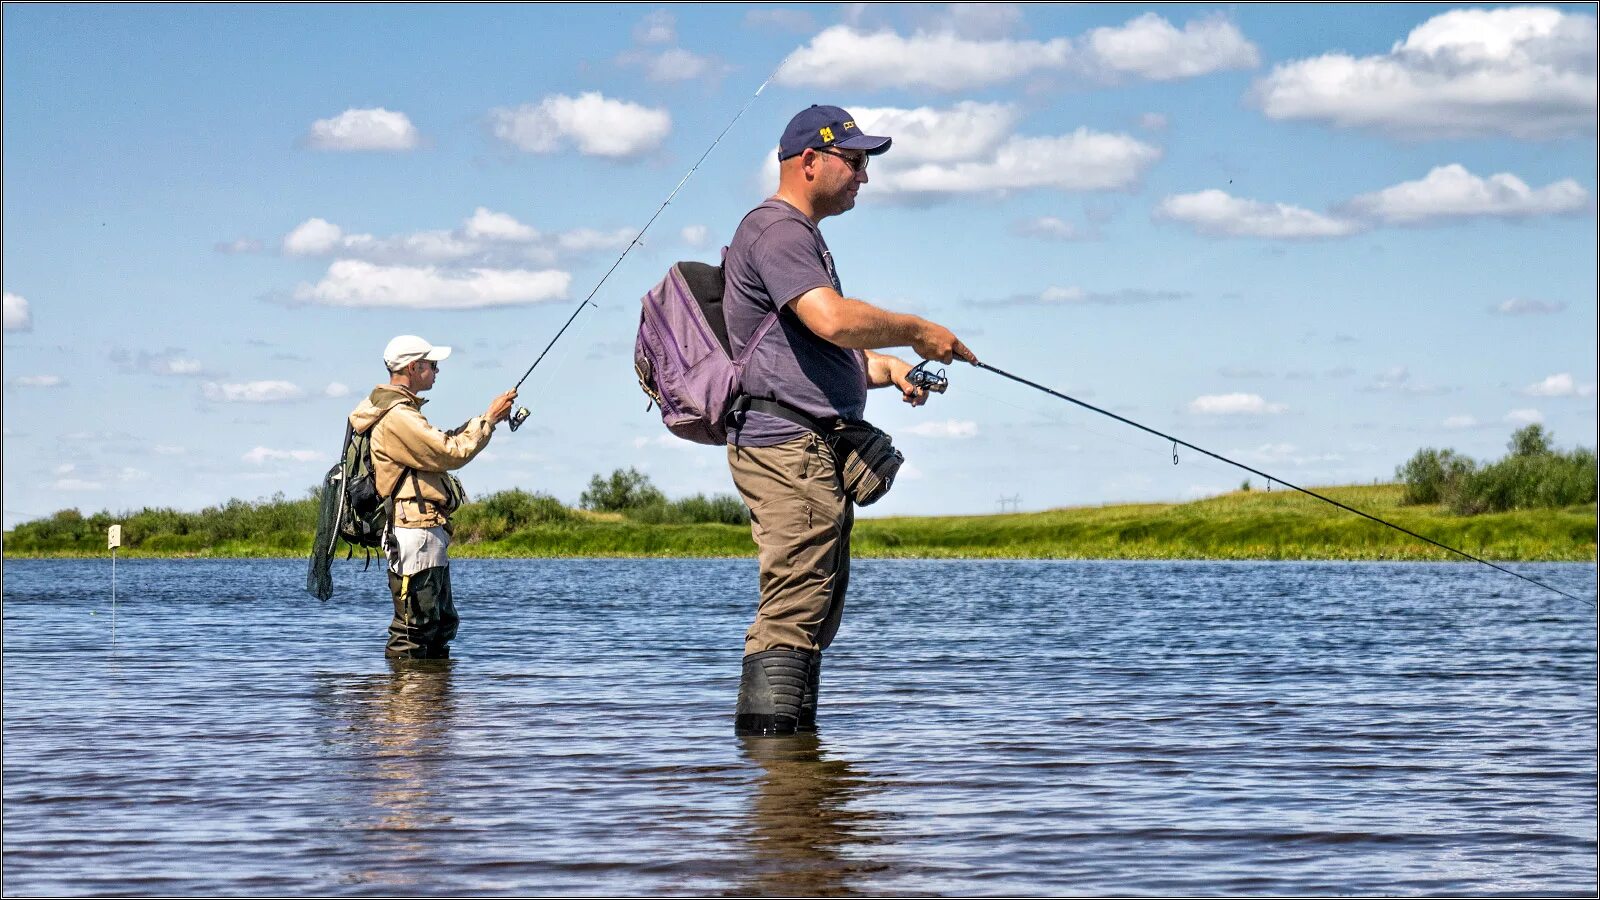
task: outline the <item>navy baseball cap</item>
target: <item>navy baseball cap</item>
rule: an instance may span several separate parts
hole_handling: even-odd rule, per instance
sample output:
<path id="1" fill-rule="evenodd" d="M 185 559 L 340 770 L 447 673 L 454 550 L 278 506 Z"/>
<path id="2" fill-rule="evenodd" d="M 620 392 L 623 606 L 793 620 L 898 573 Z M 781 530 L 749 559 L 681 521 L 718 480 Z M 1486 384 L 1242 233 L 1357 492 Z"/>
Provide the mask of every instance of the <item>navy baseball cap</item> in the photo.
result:
<path id="1" fill-rule="evenodd" d="M 840 107 L 813 105 L 792 118 L 785 130 L 779 145 L 778 160 L 782 161 L 798 155 L 808 148 L 819 150 L 830 147 L 865 151 L 871 156 L 888 151 L 892 138 L 863 134 L 856 125 L 854 117 Z"/>

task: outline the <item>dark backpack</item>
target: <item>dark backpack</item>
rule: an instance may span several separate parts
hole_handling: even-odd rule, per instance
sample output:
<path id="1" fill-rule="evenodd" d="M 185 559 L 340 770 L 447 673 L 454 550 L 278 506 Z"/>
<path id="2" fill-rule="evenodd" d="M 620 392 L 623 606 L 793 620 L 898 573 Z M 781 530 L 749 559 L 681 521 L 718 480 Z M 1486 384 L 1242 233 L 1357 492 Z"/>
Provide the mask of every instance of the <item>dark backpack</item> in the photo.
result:
<path id="1" fill-rule="evenodd" d="M 662 281 L 642 298 L 642 309 L 635 350 L 635 368 L 640 386 L 660 410 L 664 425 L 676 436 L 702 444 L 726 445 L 728 418 L 742 392 L 741 381 L 744 367 L 760 342 L 777 320 L 777 312 L 767 314 L 739 355 L 733 355 L 723 310 L 724 274 L 722 267 L 692 261 L 677 262 Z"/>
<path id="2" fill-rule="evenodd" d="M 348 559 L 356 546 L 368 549 L 366 564 L 370 565 L 371 550 L 381 548 L 383 535 L 389 526 L 391 503 L 378 493 L 371 453 L 371 435 L 377 424 L 394 406 L 384 409 L 368 429 L 359 433 L 348 423 L 340 460 L 327 473 L 322 482 L 318 527 L 312 550 L 306 590 L 324 601 L 332 596 L 331 562 L 341 539 L 349 545 Z"/>

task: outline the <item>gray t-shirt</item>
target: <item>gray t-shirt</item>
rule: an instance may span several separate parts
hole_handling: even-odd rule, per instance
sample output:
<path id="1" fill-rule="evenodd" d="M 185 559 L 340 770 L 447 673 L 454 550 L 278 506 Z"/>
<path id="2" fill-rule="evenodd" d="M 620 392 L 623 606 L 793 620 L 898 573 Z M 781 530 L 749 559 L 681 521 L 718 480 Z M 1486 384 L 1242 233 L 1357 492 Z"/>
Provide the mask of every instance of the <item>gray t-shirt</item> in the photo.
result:
<path id="1" fill-rule="evenodd" d="M 786 202 L 771 198 L 750 212 L 735 232 L 724 261 L 725 282 L 724 313 L 734 354 L 740 353 L 766 315 L 815 288 L 828 286 L 843 293 L 829 250 L 815 224 Z M 860 351 L 841 348 L 817 336 L 790 310 L 782 313 L 756 349 L 745 370 L 743 384 L 750 396 L 775 398 L 818 418 L 863 418 L 867 391 L 865 354 Z M 768 414 L 749 412 L 742 428 L 730 434 L 730 443 L 740 446 L 771 446 L 807 434 L 804 427 Z"/>

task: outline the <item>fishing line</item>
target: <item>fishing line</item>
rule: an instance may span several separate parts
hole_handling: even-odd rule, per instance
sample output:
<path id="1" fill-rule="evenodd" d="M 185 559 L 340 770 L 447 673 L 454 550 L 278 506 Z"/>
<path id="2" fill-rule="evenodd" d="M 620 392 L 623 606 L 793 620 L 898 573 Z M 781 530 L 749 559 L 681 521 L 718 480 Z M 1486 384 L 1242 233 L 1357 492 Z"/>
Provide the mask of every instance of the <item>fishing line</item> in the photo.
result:
<path id="1" fill-rule="evenodd" d="M 1455 548 L 1320 494 L 1142 424 L 985 363 L 973 361 L 972 365 L 1122 422 L 1171 442 L 1174 464 L 1179 462 L 1177 447 L 1182 446 L 1260 476 L 1269 481 L 1308 495 L 1443 549 L 1574 600 L 1578 600 L 1593 608 L 1595 603 Z"/>
<path id="2" fill-rule="evenodd" d="M 512 389 L 519 389 L 586 306 L 594 306 L 592 299 L 633 248 L 640 245 L 642 237 L 725 136 L 787 63 L 790 57 L 786 57 L 761 84 L 683 177 L 596 284 Z M 521 408 L 511 417 L 511 428 L 515 431 L 528 416 L 526 408 Z"/>

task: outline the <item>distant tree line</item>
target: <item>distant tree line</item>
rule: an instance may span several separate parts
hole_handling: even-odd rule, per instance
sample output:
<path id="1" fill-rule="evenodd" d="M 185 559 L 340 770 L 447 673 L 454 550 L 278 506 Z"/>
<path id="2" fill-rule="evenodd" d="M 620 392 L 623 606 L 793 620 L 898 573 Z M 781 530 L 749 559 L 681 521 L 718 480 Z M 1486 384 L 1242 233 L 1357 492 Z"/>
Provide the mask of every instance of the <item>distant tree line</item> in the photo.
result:
<path id="1" fill-rule="evenodd" d="M 1596 502 L 1596 455 L 1593 449 L 1579 447 L 1567 453 L 1555 449 L 1553 437 L 1541 424 L 1531 424 L 1515 431 L 1508 444 L 1508 454 L 1498 461 L 1479 463 L 1451 449 L 1423 448 L 1395 472 L 1404 485 L 1406 504 L 1444 504 L 1460 516 L 1520 509 L 1562 507 Z"/>
<path id="2" fill-rule="evenodd" d="M 124 547 L 162 553 L 192 553 L 234 545 L 290 550 L 308 546 L 315 531 L 321 486 L 314 486 L 300 499 L 289 499 L 282 493 L 254 501 L 235 499 L 194 512 L 148 507 L 115 515 L 107 510 L 88 515 L 69 508 L 42 519 L 22 523 L 6 534 L 5 549 L 22 552 L 90 551 L 104 549 L 107 529 L 111 524 L 122 524 Z M 697 495 L 671 501 L 643 474 L 632 468 L 594 476 L 579 502 L 582 510 L 622 514 L 626 519 L 644 524 L 749 523 L 749 512 L 740 499 L 730 495 Z M 579 522 L 585 516 L 551 495 L 514 489 L 474 498 L 452 518 L 457 541 L 494 541 L 532 526 Z"/>

